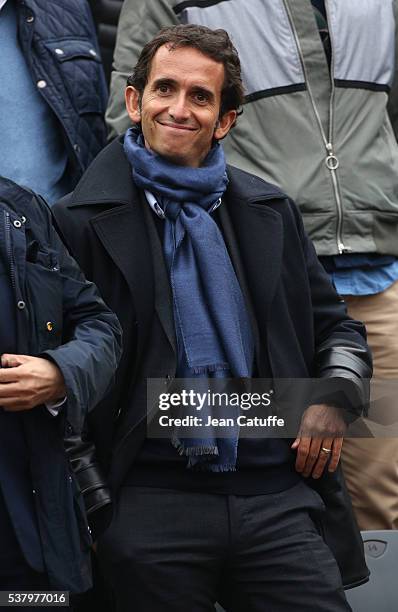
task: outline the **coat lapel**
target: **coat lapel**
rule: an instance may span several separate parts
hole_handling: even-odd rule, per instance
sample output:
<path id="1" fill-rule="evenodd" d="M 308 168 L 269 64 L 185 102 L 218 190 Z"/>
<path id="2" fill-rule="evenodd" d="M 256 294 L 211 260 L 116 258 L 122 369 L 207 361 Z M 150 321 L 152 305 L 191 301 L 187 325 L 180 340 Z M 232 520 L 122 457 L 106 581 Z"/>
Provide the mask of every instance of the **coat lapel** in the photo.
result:
<path id="1" fill-rule="evenodd" d="M 101 212 L 91 218 L 92 226 L 103 246 L 125 279 L 131 294 L 137 321 L 137 354 L 142 354 L 154 310 L 154 275 L 151 252 L 145 220 L 138 191 L 133 183 L 130 166 L 124 154 L 122 140 L 115 140 L 99 154 L 95 164 L 88 169 L 75 191 L 73 206 L 93 206 Z M 95 193 L 95 199 L 91 198 Z"/>
<path id="2" fill-rule="evenodd" d="M 154 285 L 151 253 L 149 247 L 142 212 L 139 206 L 123 205 L 92 219 L 91 223 L 104 247 L 124 277 L 130 290 L 132 297 L 137 319 L 137 354 L 141 353 L 154 308 Z"/>
<path id="3" fill-rule="evenodd" d="M 281 269 L 283 246 L 283 224 L 281 215 L 269 205 L 279 199 L 285 199 L 285 195 L 264 183 L 268 189 L 261 195 L 257 192 L 252 198 L 250 193 L 241 194 L 239 187 L 239 175 L 229 173 L 230 183 L 227 194 L 226 203 L 235 236 L 234 240 L 229 239 L 224 218 L 222 222 L 228 248 L 237 273 L 239 269 L 237 262 L 238 254 L 242 263 L 257 319 L 260 312 L 262 317 L 268 318 L 269 309 L 275 293 Z M 238 276 L 242 288 L 245 286 Z"/>
<path id="4" fill-rule="evenodd" d="M 80 190 L 86 194 L 95 193 L 101 194 L 101 198 L 95 200 L 95 204 L 108 203 L 107 209 L 91 219 L 91 223 L 102 244 L 124 277 L 130 289 L 136 311 L 138 340 L 137 354 L 142 354 L 154 309 L 157 313 L 173 351 L 176 352 L 176 347 L 171 292 L 162 250 L 153 215 L 143 196 L 136 188 L 132 180 L 130 166 L 126 158 L 120 141 L 114 141 L 103 153 L 104 173 L 97 169 L 94 177 L 95 185 L 90 186 L 90 169 Z M 74 197 L 79 200 L 79 191 Z"/>

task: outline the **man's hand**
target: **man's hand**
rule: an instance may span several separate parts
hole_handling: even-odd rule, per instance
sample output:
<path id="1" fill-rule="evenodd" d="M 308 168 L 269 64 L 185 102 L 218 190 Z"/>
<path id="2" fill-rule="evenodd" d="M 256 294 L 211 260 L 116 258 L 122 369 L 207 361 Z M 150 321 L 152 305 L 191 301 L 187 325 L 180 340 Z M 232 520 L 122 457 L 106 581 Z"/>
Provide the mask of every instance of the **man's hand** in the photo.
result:
<path id="1" fill-rule="evenodd" d="M 39 405 L 58 400 L 66 395 L 66 389 L 63 376 L 59 368 L 52 362 L 46 359 L 24 355 L 3 354 L 1 358 L 0 379 L 0 405 L 4 410 L 16 412 L 31 409 Z"/>
<path id="2" fill-rule="evenodd" d="M 297 449 L 296 470 L 306 477 L 311 476 L 316 479 L 321 476 L 328 461 L 328 471 L 332 473 L 336 470 L 340 457 L 343 441 L 343 437 L 347 427 L 342 415 L 342 409 L 324 404 L 310 405 L 303 414 L 298 435 L 291 448 Z"/>

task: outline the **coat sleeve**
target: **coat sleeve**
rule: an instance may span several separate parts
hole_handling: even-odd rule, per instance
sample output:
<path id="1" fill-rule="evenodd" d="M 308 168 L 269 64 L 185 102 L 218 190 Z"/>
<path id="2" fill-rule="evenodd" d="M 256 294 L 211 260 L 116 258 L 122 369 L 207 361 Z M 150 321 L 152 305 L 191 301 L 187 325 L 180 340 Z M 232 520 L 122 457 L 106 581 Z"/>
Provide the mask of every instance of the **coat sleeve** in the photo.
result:
<path id="1" fill-rule="evenodd" d="M 114 69 L 111 76 L 110 95 L 106 116 L 106 120 L 109 131 L 109 137 L 113 138 L 125 132 L 131 125 L 125 106 L 124 95 L 127 77 L 131 74 L 143 47 L 163 27 L 177 25 L 179 22 L 172 9 L 173 2 L 169 0 L 125 0 L 120 15 L 114 57 Z"/>
<path id="2" fill-rule="evenodd" d="M 324 402 L 339 405 L 358 417 L 366 411 L 369 400 L 369 390 L 372 373 L 372 359 L 371 352 L 366 340 L 366 329 L 363 323 L 349 317 L 344 299 L 338 295 L 317 256 L 313 244 L 305 232 L 301 216 L 296 206 L 291 202 L 291 208 L 295 217 L 305 256 L 310 287 L 313 311 L 315 343 L 315 375 L 322 380 L 316 387 L 312 399 L 314 403 Z"/>
<path id="3" fill-rule="evenodd" d="M 103 397 L 110 386 L 121 355 L 121 327 L 115 314 L 105 305 L 93 283 L 87 281 L 74 259 L 70 255 L 49 221 L 50 243 L 56 253 L 62 282 L 63 314 L 63 327 L 64 331 L 61 345 L 54 349 L 45 351 L 43 355 L 52 360 L 60 368 L 66 384 L 67 396 L 65 411 L 69 430 L 77 433 L 81 431 L 86 413 L 93 408 Z"/>

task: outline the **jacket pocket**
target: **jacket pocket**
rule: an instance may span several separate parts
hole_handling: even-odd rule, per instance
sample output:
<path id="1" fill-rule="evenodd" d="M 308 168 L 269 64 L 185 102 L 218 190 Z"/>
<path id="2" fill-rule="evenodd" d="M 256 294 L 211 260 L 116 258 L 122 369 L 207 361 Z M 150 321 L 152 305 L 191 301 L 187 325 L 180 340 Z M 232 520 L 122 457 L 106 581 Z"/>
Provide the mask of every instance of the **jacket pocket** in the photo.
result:
<path id="1" fill-rule="evenodd" d="M 69 92 L 71 101 L 76 110 L 79 114 L 92 113 L 104 113 L 106 101 L 104 93 L 107 89 L 103 82 L 103 89 L 99 86 L 103 81 L 101 59 L 98 52 L 92 42 L 88 39 L 78 38 L 74 39 L 68 38 L 48 41 L 43 44 L 50 51 L 61 76 L 62 80 Z"/>
<path id="2" fill-rule="evenodd" d="M 47 258 L 48 266 L 38 263 L 26 262 L 26 293 L 28 301 L 31 319 L 31 328 L 33 332 L 32 344 L 37 354 L 49 349 L 54 349 L 62 343 L 63 325 L 63 299 L 62 280 L 59 269 L 53 258 L 48 253 Z"/>

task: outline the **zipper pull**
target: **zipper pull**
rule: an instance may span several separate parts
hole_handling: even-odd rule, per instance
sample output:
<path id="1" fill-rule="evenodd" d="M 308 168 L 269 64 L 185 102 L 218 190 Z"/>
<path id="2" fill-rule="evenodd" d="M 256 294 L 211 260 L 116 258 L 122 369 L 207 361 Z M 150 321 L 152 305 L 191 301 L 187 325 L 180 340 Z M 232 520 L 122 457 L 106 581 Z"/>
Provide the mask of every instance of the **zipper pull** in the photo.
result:
<path id="1" fill-rule="evenodd" d="M 336 155 L 334 155 L 333 151 L 333 147 L 332 143 L 328 142 L 330 143 L 326 143 L 326 147 L 328 155 L 327 156 L 325 162 L 329 170 L 334 171 L 338 169 L 339 165 L 339 161 Z"/>
<path id="2" fill-rule="evenodd" d="M 342 254 L 348 254 L 352 253 L 352 248 L 344 245 L 343 243 L 339 243 L 339 253 Z"/>

